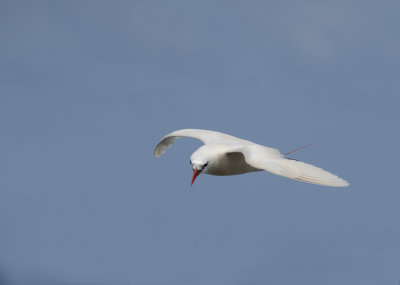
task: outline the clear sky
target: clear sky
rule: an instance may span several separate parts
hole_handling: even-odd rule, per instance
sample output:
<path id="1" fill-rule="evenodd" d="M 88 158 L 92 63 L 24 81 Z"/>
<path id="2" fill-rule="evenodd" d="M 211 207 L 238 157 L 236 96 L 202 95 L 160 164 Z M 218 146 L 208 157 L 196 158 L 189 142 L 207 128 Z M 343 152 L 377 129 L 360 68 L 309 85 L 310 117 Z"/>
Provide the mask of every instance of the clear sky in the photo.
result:
<path id="1" fill-rule="evenodd" d="M 399 170 L 400 1 L 296 1 L 0 1 L 0 279 L 11 284 L 21 282 L 128 284 L 365 284 L 397 284 L 400 280 L 400 203 Z M 154 146 L 163 135 L 180 128 L 200 128 L 221 131 L 287 152 L 297 147 L 315 142 L 319 143 L 291 156 L 324 168 L 351 182 L 349 188 L 330 188 L 303 183 L 263 172 L 227 177 L 201 175 L 191 188 L 190 154 L 202 143 L 189 139 L 178 140 L 160 159 L 153 156 Z"/>

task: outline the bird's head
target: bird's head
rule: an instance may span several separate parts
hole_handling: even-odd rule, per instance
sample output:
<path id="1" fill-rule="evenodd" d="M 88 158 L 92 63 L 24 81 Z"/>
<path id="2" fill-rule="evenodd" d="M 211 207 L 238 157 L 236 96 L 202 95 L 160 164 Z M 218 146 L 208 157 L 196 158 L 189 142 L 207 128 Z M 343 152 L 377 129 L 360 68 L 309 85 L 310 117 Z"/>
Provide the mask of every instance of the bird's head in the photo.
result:
<path id="1" fill-rule="evenodd" d="M 209 166 L 212 161 L 212 157 L 210 157 L 209 153 L 204 149 L 200 148 L 195 152 L 192 155 L 190 159 L 190 163 L 192 167 L 193 171 L 193 176 L 192 178 L 191 185 L 193 184 L 197 176 L 202 173 L 207 173 L 207 170 Z"/>
<path id="2" fill-rule="evenodd" d="M 205 170 L 209 163 L 207 162 L 202 162 L 192 161 L 191 159 L 190 163 L 192 167 L 193 171 L 193 175 L 191 183 L 191 185 L 193 184 L 197 176 L 203 172 Z"/>

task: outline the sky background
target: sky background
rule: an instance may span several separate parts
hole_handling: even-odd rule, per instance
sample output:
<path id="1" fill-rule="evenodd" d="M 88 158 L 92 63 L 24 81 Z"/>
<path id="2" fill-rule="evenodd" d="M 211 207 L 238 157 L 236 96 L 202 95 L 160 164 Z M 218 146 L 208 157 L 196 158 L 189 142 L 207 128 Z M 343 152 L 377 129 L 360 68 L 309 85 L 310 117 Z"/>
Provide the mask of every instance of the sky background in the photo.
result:
<path id="1" fill-rule="evenodd" d="M 398 284 L 400 280 L 400 192 L 399 181 L 400 137 L 399 87 L 400 64 L 400 1 L 283 1 L 0 1 L 0 282 L 11 284 L 37 282 L 56 284 L 212 284 Z M 297 147 L 314 142 L 318 144 L 296 153 L 292 157 L 324 168 L 351 182 L 349 188 L 330 188 L 303 183 L 263 172 L 227 177 L 201 175 L 191 188 L 190 154 L 202 143 L 191 139 L 180 139 L 160 158 L 153 157 L 153 150 L 160 137 L 181 128 L 197 128 L 221 131 L 287 152 Z"/>

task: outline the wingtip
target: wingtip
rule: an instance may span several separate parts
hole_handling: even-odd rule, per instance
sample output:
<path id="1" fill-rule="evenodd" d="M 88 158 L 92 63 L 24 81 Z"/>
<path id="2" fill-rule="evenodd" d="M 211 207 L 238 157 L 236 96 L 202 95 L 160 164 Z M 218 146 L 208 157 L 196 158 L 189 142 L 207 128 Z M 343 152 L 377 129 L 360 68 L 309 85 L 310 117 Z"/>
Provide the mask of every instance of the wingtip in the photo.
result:
<path id="1" fill-rule="evenodd" d="M 345 180 L 342 187 L 346 187 L 350 186 L 350 183 L 346 181 Z"/>
<path id="2" fill-rule="evenodd" d="M 341 187 L 348 187 L 350 185 L 348 181 L 342 180 L 344 179 L 338 178 L 341 180 L 334 183 L 334 184 L 328 185 L 326 186 Z"/>
<path id="3" fill-rule="evenodd" d="M 164 153 L 165 153 L 167 147 L 161 144 L 157 145 L 157 146 L 154 151 L 154 155 L 155 157 L 159 157 Z"/>
<path id="4" fill-rule="evenodd" d="M 155 157 L 160 157 L 161 156 L 163 152 L 162 152 L 157 148 L 156 148 L 153 153 Z"/>

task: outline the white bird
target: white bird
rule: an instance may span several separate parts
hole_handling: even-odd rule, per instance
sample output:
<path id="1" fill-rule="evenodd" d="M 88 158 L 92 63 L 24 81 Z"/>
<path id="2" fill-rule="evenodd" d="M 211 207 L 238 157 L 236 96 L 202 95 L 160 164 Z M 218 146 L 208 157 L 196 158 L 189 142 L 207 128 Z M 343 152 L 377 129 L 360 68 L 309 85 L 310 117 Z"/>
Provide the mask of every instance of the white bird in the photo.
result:
<path id="1" fill-rule="evenodd" d="M 342 187 L 349 186 L 348 182 L 329 172 L 309 164 L 295 160 L 287 158 L 276 149 L 264 146 L 226 134 L 214 131 L 197 129 L 181 129 L 173 132 L 163 137 L 157 145 L 154 151 L 154 155 L 158 157 L 164 153 L 168 147 L 174 142 L 175 138 L 184 137 L 189 137 L 201 140 L 205 144 L 196 150 L 191 156 L 190 162 L 193 170 L 192 185 L 198 175 L 202 173 L 221 176 L 241 174 L 251 172 L 264 170 L 282 176 L 309 183 L 327 186 Z"/>

